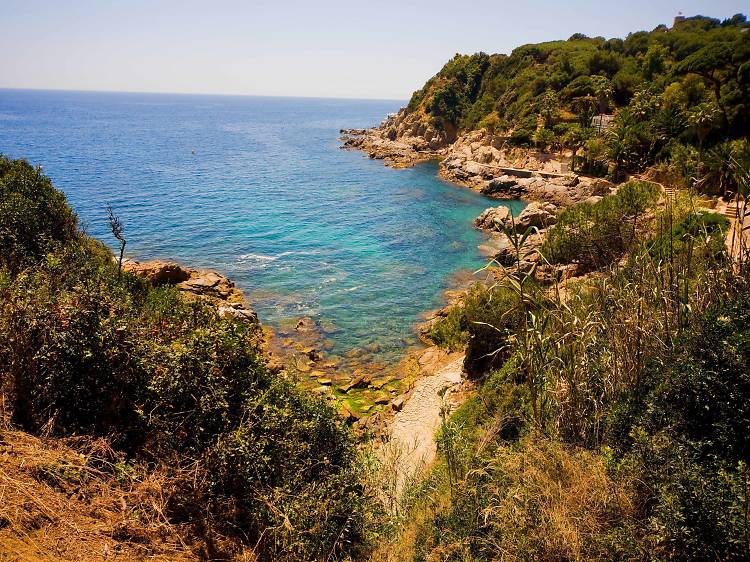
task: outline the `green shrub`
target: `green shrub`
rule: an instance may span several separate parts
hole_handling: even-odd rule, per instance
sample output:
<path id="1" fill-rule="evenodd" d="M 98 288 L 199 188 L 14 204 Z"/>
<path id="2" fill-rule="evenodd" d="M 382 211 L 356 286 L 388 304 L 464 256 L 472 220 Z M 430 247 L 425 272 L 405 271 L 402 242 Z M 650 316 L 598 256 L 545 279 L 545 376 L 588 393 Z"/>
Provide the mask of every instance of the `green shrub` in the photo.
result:
<path id="1" fill-rule="evenodd" d="M 522 319 L 525 313 L 520 306 L 519 296 L 509 288 L 500 286 L 489 288 L 477 284 L 468 294 L 464 303 L 464 310 L 468 339 L 464 367 L 471 376 L 479 376 L 491 370 L 500 368 L 513 352 L 512 342 L 517 328 L 521 325 Z"/>
<path id="2" fill-rule="evenodd" d="M 528 421 L 531 417 L 529 404 L 528 389 L 523 383 L 520 361 L 515 357 L 510 357 L 500 369 L 489 373 L 476 394 L 470 397 L 451 417 L 451 423 L 460 428 L 466 441 L 475 444 L 485 427 L 496 425 L 497 437 L 507 441 L 512 441 L 518 438 L 527 426 Z"/>
<path id="3" fill-rule="evenodd" d="M 746 461 L 750 452 L 750 330 L 750 294 L 744 292 L 736 298 L 707 312 L 680 340 L 670 355 L 650 365 L 640 395 L 623 397 L 623 403 L 610 414 L 609 442 L 617 452 L 612 470 L 621 475 L 637 475 L 642 515 L 649 522 L 643 526 L 654 531 L 650 538 L 661 558 L 685 560 L 704 559 L 742 559 L 748 555 L 747 538 L 750 528 L 746 510 L 748 477 Z"/>
<path id="4" fill-rule="evenodd" d="M 726 232 L 729 226 L 729 222 L 724 216 L 717 213 L 701 211 L 691 213 L 681 221 L 655 239 L 646 243 L 645 245 L 650 255 L 657 259 L 668 259 L 691 252 L 700 252 L 709 257 L 715 257 L 723 252 Z"/>
<path id="5" fill-rule="evenodd" d="M 0 155 L 0 267 L 8 268 L 12 273 L 39 261 L 46 253 L 77 236 L 77 218 L 66 202 L 64 195 L 53 187 L 49 178 L 43 175 L 24 160 L 12 160 Z"/>
<path id="6" fill-rule="evenodd" d="M 450 351 L 459 351 L 463 349 L 468 339 L 468 335 L 464 310 L 462 305 L 458 305 L 451 308 L 447 316 L 439 319 L 431 328 L 428 334 L 429 339 L 436 345 Z"/>
<path id="7" fill-rule="evenodd" d="M 613 195 L 606 196 L 596 203 L 580 203 L 560 213 L 557 223 L 549 229 L 544 243 L 539 251 L 552 263 L 562 264 L 569 263 L 577 263 L 585 270 L 596 269 L 610 264 L 624 255 L 638 239 L 638 220 L 644 212 L 655 204 L 659 196 L 659 187 L 653 183 L 632 181 L 624 185 Z"/>
<path id="8" fill-rule="evenodd" d="M 154 288 L 147 281 L 127 274 L 121 278 L 107 248 L 76 231 L 64 236 L 50 227 L 58 238 L 54 244 L 42 239 L 0 247 L 0 314 L 0 389 L 12 422 L 27 431 L 62 436 L 87 434 L 108 437 L 113 446 L 133 458 L 164 466 L 174 477 L 166 514 L 174 521 L 188 521 L 250 545 L 261 559 L 296 560 L 332 559 L 353 555 L 363 548 L 371 531 L 365 524 L 370 504 L 361 486 L 353 437 L 333 408 L 266 365 L 260 325 L 219 317 L 214 307 L 203 300 L 187 300 L 173 287 Z M 22 163 L 19 169 L 26 175 L 23 185 L 40 185 L 43 189 L 25 191 L 25 205 L 31 224 L 47 224 L 32 212 L 48 213 L 50 198 L 62 197 L 39 172 Z M 0 206 L 0 224 L 12 224 L 17 207 Z M 56 211 L 62 216 L 74 217 L 62 199 Z M 26 267 L 19 271 L 16 256 L 22 256 Z"/>
<path id="9" fill-rule="evenodd" d="M 515 129 L 511 134 L 509 139 L 509 143 L 514 146 L 521 147 L 529 147 L 532 143 L 534 137 L 534 133 L 532 130 L 524 129 Z"/>

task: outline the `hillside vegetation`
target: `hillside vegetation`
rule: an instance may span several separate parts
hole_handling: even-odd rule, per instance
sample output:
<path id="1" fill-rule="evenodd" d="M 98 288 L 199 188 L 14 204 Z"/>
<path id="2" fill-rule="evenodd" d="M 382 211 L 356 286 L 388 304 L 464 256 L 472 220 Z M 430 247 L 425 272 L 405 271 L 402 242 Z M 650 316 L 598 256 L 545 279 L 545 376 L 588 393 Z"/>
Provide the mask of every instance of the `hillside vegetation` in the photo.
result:
<path id="1" fill-rule="evenodd" d="M 594 204 L 582 203 L 564 211 L 538 252 L 540 261 L 579 262 L 596 273 L 564 283 L 542 284 L 533 267 L 491 267 L 492 284 L 478 286 L 432 330 L 438 343 L 450 348 L 466 347 L 466 370 L 478 383 L 478 392 L 442 425 L 438 438 L 441 459 L 426 482 L 413 491 L 406 502 L 403 529 L 379 555 L 387 560 L 743 560 L 750 557 L 750 505 L 747 437 L 750 432 L 750 284 L 747 245 L 731 260 L 724 246 L 729 224 L 724 217 L 702 208 L 694 195 L 684 192 L 660 205 L 653 184 L 632 181 Z M 750 188 L 747 169 L 728 167 L 744 196 Z M 510 228 L 507 232 L 520 256 L 526 253 L 524 236 Z"/>
<path id="2" fill-rule="evenodd" d="M 80 231 L 75 215 L 47 177 L 27 163 L 0 158 L 0 383 L 3 427 L 17 429 L 54 441 L 42 442 L 36 449 L 40 457 L 61 438 L 81 451 L 85 462 L 64 460 L 70 455 L 57 455 L 37 473 L 42 482 L 83 499 L 90 493 L 92 478 L 117 497 L 136 487 L 140 492 L 138 508 L 117 537 L 122 544 L 141 543 L 144 558 L 153 553 L 149 542 L 167 533 L 181 537 L 183 551 L 200 557 L 289 560 L 333 559 L 355 553 L 366 537 L 366 516 L 353 437 L 333 409 L 266 365 L 259 326 L 217 316 L 216 309 L 199 299 L 188 300 L 172 287 L 155 287 L 142 278 L 120 273 L 109 249 Z M 17 515 L 19 504 L 0 506 L 0 550 L 16 541 L 30 545 L 44 542 L 47 511 L 40 520 Z M 9 498 L 16 476 L 2 471 L 4 497 Z M 92 443 L 106 443 L 102 454 L 91 453 Z M 91 559 L 95 554 L 85 551 L 70 559 Z M 155 528 L 144 523 L 150 519 L 160 522 Z M 89 505 L 95 519 L 97 507 Z"/>
<path id="3" fill-rule="evenodd" d="M 456 56 L 412 96 L 407 109 L 438 130 L 448 131 L 448 138 L 482 127 L 507 139 L 512 146 L 533 146 L 548 150 L 568 150 L 574 152 L 573 166 L 579 171 L 600 175 L 611 174 L 615 179 L 657 163 L 665 164 L 685 183 L 699 182 L 704 189 L 722 193 L 736 189 L 720 164 L 729 158 L 750 159 L 747 139 L 750 128 L 750 35 L 745 16 L 737 15 L 724 21 L 698 16 L 677 21 L 671 29 L 661 25 L 652 31 L 631 33 L 624 39 L 590 38 L 577 33 L 567 40 L 520 46 L 509 55 L 480 53 Z M 613 115 L 613 121 L 599 124 L 600 115 Z"/>
<path id="4" fill-rule="evenodd" d="M 465 368 L 478 390 L 450 419 L 445 418 L 436 437 L 440 455 L 428 478 L 405 495 L 399 527 L 371 559 L 429 561 L 750 560 L 750 450 L 746 439 L 750 429 L 750 288 L 746 201 L 750 191 L 750 31 L 744 15 L 722 21 L 698 16 L 619 39 L 590 38 L 577 34 L 566 40 L 519 47 L 509 55 L 457 55 L 413 97 L 401 117 L 406 135 L 417 135 L 416 120 L 461 141 L 447 159 L 482 142 L 496 148 L 523 147 L 568 158 L 573 170 L 584 175 L 607 176 L 617 184 L 610 194 L 563 206 L 537 246 L 534 229 L 518 232 L 512 223 L 501 225 L 512 259 L 487 266 L 489 283 L 478 284 L 429 330 L 431 341 L 449 350 L 465 350 Z M 740 220 L 731 221 L 707 206 L 706 194 L 730 198 Z M 633 178 L 642 173 L 664 185 Z M 490 134 L 467 134 L 482 128 Z"/>
<path id="5" fill-rule="evenodd" d="M 697 16 L 622 40 L 584 37 L 520 47 L 510 55 L 456 56 L 412 98 L 407 111 L 447 134 L 429 139 L 435 147 L 460 133 L 484 127 L 508 144 L 569 152 L 578 171 L 611 176 L 620 185 L 559 211 L 540 246 L 529 242 L 534 231 L 501 224 L 513 260 L 487 265 L 487 282 L 472 287 L 461 301 L 433 323 L 429 335 L 440 347 L 465 352 L 464 368 L 475 389 L 457 411 L 441 410 L 437 461 L 422 481 L 409 479 L 401 496 L 391 458 L 375 458 L 323 399 L 302 389 L 289 374 L 269 367 L 259 324 L 219 315 L 212 304 L 124 272 L 105 245 L 82 232 L 77 217 L 46 176 L 26 162 L 0 157 L 0 557 L 36 560 L 142 560 L 419 561 L 749 560 L 750 556 L 750 272 L 747 233 L 706 205 L 705 191 L 734 195 L 739 217 L 746 215 L 750 170 L 750 34 L 744 15 L 722 21 Z M 675 191 L 629 175 L 646 169 Z M 737 237 L 739 250 L 727 251 L 727 236 Z"/>

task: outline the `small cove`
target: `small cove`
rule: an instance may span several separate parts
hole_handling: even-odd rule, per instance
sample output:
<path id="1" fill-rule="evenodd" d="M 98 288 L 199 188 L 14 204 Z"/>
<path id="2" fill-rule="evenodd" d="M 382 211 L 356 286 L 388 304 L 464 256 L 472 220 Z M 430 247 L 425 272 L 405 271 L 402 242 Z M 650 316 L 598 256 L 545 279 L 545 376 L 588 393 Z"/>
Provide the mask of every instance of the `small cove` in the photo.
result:
<path id="1" fill-rule="evenodd" d="M 109 243 L 104 207 L 110 202 L 125 224 L 129 255 L 141 259 L 164 258 L 221 271 L 231 277 L 247 294 L 264 324 L 282 329 L 302 317 L 311 317 L 321 324 L 330 354 L 343 356 L 355 349 L 371 349 L 374 361 L 393 363 L 416 341 L 413 328 L 423 311 L 441 305 L 441 295 L 461 272 L 480 268 L 484 262 L 477 249 L 484 236 L 472 226 L 472 220 L 486 207 L 500 203 L 438 179 L 434 161 L 403 170 L 390 169 L 357 153 L 339 149 L 338 128 L 376 125 L 386 113 L 397 110 L 401 101 L 380 101 L 0 90 L 0 152 L 42 165 L 57 187 L 65 192 L 89 233 Z M 517 212 L 524 204 L 509 202 Z"/>

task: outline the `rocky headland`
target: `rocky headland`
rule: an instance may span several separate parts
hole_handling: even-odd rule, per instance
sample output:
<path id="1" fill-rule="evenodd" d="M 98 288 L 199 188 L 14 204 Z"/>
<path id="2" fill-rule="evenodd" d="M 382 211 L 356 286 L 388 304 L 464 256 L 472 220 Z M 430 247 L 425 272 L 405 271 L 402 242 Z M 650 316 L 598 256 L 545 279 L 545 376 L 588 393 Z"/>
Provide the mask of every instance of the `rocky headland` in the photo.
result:
<path id="1" fill-rule="evenodd" d="M 383 160 L 385 165 L 398 168 L 410 166 L 428 160 L 439 159 L 439 176 L 448 181 L 477 190 L 491 198 L 502 199 L 521 199 L 531 201 L 548 202 L 565 207 L 591 198 L 608 194 L 613 186 L 606 180 L 582 176 L 569 170 L 571 153 L 553 153 L 510 146 L 509 137 L 494 134 L 484 128 L 459 135 L 455 132 L 435 128 L 419 112 L 410 112 L 404 107 L 397 114 L 389 116 L 380 126 L 368 129 L 341 129 L 342 148 L 362 150 L 371 158 Z"/>

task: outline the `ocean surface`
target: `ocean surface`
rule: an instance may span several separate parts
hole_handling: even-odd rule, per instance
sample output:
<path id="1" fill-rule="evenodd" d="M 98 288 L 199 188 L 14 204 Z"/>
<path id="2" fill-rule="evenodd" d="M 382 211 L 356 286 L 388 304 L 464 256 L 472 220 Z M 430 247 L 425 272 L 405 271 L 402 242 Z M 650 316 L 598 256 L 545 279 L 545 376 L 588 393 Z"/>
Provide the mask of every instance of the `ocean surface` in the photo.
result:
<path id="1" fill-rule="evenodd" d="M 377 350 L 377 359 L 388 363 L 416 341 L 414 327 L 423 311 L 441 305 L 441 292 L 453 284 L 458 274 L 484 265 L 477 249 L 484 236 L 472 227 L 472 220 L 485 208 L 499 203 L 437 179 L 434 162 L 396 171 L 359 153 L 339 149 L 339 128 L 374 126 L 404 102 L 320 99 L 0 90 L 0 153 L 38 165 L 67 196 L 89 234 L 111 244 L 104 208 L 110 203 L 126 226 L 127 255 L 139 259 L 164 258 L 221 271 L 231 277 L 247 294 L 263 323 L 279 328 L 307 315 L 322 322 L 333 356 L 366 346 Z"/>

